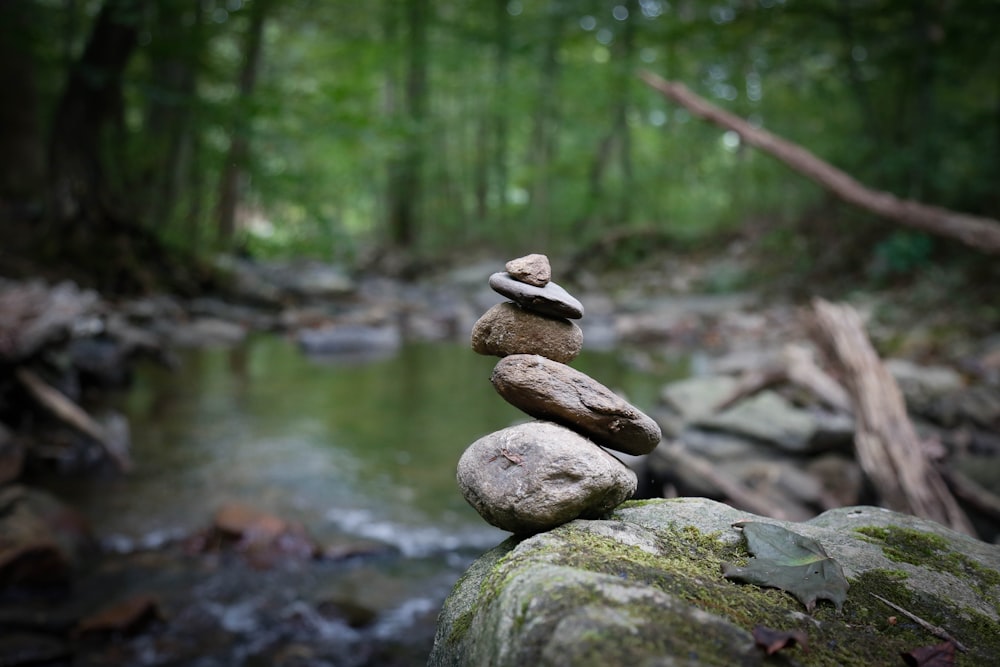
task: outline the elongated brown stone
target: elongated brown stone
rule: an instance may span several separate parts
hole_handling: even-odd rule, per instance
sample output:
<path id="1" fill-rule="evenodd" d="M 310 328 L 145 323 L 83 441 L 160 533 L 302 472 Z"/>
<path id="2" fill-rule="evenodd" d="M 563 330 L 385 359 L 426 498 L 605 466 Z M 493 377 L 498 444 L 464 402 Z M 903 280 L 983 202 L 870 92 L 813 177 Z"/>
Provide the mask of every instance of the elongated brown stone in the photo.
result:
<path id="1" fill-rule="evenodd" d="M 566 365 L 538 355 L 516 354 L 501 359 L 494 369 L 490 380 L 500 395 L 511 404 L 533 417 L 554 421 L 574 430 L 605 447 L 635 455 L 649 454 L 657 445 L 661 437 L 660 428 L 654 420 L 603 385 L 584 374 Z"/>

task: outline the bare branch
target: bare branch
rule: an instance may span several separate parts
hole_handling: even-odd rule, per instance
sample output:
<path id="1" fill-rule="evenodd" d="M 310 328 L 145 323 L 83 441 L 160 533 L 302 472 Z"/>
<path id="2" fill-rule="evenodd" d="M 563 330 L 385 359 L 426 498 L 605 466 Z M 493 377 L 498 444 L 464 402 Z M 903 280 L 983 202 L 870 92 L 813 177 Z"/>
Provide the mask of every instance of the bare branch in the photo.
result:
<path id="1" fill-rule="evenodd" d="M 738 133 L 743 141 L 771 155 L 824 188 L 845 202 L 864 209 L 893 222 L 940 236 L 956 239 L 974 249 L 991 254 L 1000 254 L 1000 220 L 966 214 L 911 200 L 901 199 L 890 193 L 866 187 L 845 172 L 822 160 L 801 146 L 752 125 L 739 117 L 711 104 L 680 83 L 667 81 L 645 70 L 639 76 L 650 86 L 698 117 Z"/>

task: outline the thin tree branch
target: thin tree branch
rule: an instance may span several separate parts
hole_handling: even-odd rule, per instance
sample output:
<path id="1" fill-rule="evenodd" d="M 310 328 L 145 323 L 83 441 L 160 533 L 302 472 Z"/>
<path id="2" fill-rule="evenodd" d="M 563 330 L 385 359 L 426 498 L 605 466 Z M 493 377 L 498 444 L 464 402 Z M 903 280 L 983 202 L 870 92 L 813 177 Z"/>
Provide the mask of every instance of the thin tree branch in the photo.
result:
<path id="1" fill-rule="evenodd" d="M 899 224 L 941 236 L 955 239 L 981 252 L 1000 255 L 1000 220 L 966 214 L 911 200 L 901 199 L 888 192 L 868 188 L 843 171 L 822 160 L 801 146 L 752 125 L 746 121 L 708 102 L 680 83 L 668 81 L 646 70 L 638 74 L 646 83 L 669 99 L 682 106 L 696 116 L 739 134 L 743 141 L 771 155 L 824 188 L 842 200 Z"/>

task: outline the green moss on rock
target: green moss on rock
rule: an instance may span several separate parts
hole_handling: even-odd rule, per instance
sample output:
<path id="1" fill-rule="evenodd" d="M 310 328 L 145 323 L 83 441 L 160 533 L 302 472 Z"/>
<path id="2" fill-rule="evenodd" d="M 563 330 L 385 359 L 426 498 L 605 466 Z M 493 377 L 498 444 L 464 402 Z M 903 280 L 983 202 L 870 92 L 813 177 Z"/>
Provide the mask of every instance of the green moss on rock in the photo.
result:
<path id="1" fill-rule="evenodd" d="M 796 598 L 779 590 L 735 583 L 721 576 L 722 562 L 745 563 L 749 556 L 732 522 L 753 517 L 705 499 L 627 503 L 602 521 L 574 521 L 552 531 L 520 541 L 510 540 L 476 562 L 476 575 L 457 584 L 451 600 L 465 600 L 461 610 L 445 608 L 430 664 L 554 665 L 659 664 L 763 664 L 768 661 L 754 645 L 750 632 L 758 624 L 781 630 L 803 629 L 809 636 L 809 653 L 797 648 L 786 650 L 787 658 L 810 666 L 900 664 L 900 653 L 941 641 L 874 597 L 875 593 L 942 627 L 971 648 L 968 654 L 957 654 L 957 665 L 984 665 L 1000 653 L 1000 625 L 989 609 L 999 596 L 988 564 L 1000 562 L 1000 552 L 985 545 L 886 523 L 901 515 L 838 511 L 803 525 L 764 519 L 817 539 L 846 567 L 851 588 L 841 613 L 823 600 L 810 617 Z M 961 585 L 983 590 L 990 604 L 968 604 L 969 596 L 951 595 Z M 935 575 L 947 585 L 944 593 L 934 593 Z M 925 575 L 928 560 L 945 574 Z"/>
<path id="2" fill-rule="evenodd" d="M 968 581 L 982 594 L 986 594 L 991 588 L 1000 586 L 1000 572 L 983 566 L 972 559 L 952 549 L 947 540 L 938 535 L 899 526 L 868 526 L 856 528 L 856 532 L 866 537 L 870 542 L 880 545 L 886 557 L 895 562 L 907 563 L 950 574 Z"/>

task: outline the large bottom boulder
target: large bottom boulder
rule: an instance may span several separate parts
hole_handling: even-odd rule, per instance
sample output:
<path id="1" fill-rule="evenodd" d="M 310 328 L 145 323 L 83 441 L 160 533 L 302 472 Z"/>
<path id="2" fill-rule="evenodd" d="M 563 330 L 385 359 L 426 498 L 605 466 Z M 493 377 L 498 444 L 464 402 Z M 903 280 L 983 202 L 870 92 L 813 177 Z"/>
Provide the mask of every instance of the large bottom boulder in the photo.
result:
<path id="1" fill-rule="evenodd" d="M 956 665 L 994 664 L 1000 652 L 1000 548 L 959 534 L 935 523 L 871 506 L 835 509 L 804 523 L 785 522 L 754 516 L 708 499 L 683 498 L 628 502 L 602 520 L 577 520 L 524 540 L 511 538 L 479 558 L 459 581 L 441 611 L 429 665 L 551 666 L 800 664 L 807 665 L 903 665 L 902 654 L 943 642 L 901 611 L 886 604 L 876 595 L 949 633 L 969 650 L 956 655 Z M 821 597 L 811 615 L 799 600 L 780 589 L 740 583 L 722 577 L 723 563 L 745 566 L 753 561 L 740 531 L 732 524 L 746 521 L 773 524 L 814 541 L 841 567 L 850 587 L 841 608 Z M 796 642 L 770 658 L 752 636 L 757 626 L 792 633 L 807 642 L 808 650 Z"/>

